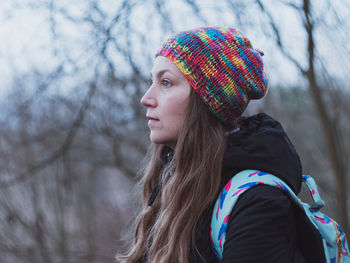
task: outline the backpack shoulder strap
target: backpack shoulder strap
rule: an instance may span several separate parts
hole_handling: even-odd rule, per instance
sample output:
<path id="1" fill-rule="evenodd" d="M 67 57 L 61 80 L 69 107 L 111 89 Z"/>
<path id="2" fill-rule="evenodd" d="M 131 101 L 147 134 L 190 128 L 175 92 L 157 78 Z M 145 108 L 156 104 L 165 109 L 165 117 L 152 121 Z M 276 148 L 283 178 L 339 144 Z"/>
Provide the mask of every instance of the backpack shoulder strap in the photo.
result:
<path id="1" fill-rule="evenodd" d="M 231 212 L 240 195 L 252 187 L 261 184 L 269 185 L 278 188 L 287 193 L 302 210 L 312 223 L 319 231 L 321 235 L 326 259 L 332 262 L 341 255 L 345 258 L 343 262 L 350 262 L 349 255 L 349 251 L 344 233 L 336 222 L 319 211 L 324 204 L 320 196 L 315 182 L 311 176 L 303 176 L 303 181 L 309 189 L 314 201 L 311 206 L 301 201 L 284 181 L 274 175 L 264 172 L 256 170 L 244 170 L 233 176 L 229 182 L 225 186 L 219 196 L 215 204 L 212 216 L 210 233 L 212 245 L 218 259 L 221 260 L 225 241 L 226 230 Z"/>

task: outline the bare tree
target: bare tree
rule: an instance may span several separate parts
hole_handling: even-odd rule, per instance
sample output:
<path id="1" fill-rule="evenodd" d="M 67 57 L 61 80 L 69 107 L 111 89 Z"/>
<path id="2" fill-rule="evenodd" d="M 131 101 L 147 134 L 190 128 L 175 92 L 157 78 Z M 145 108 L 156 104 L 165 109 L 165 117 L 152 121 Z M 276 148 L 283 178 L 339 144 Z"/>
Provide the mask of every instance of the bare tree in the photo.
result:
<path id="1" fill-rule="evenodd" d="M 151 0 L 147 1 L 121 0 L 112 3 L 104 0 L 78 1 L 68 5 L 63 1 L 29 1 L 9 1 L 8 10 L 30 10 L 37 16 L 44 15 L 46 19 L 41 29 L 50 33 L 50 41 L 47 46 L 52 64 L 47 62 L 23 72 L 9 59 L 13 72 L 12 88 L 1 106 L 0 128 L 0 262 L 111 262 L 122 242 L 122 236 L 130 225 L 130 218 L 138 207 L 138 203 L 127 194 L 131 192 L 139 166 L 148 146 L 147 128 L 144 119 L 145 113 L 139 102 L 149 83 L 149 74 L 155 50 L 166 37 L 176 31 L 202 25 L 214 24 L 237 25 L 251 35 L 265 37 L 268 46 L 278 47 L 269 57 L 266 49 L 267 68 L 270 58 L 277 54 L 293 65 L 303 77 L 296 86 L 292 87 L 288 84 L 269 87 L 272 91 L 258 109 L 270 111 L 284 122 L 292 138 L 302 151 L 306 167 L 324 172 L 326 176 L 321 177 L 321 186 L 331 197 L 336 196 L 339 214 L 337 218 L 345 230 L 349 232 L 347 209 L 349 167 L 347 163 L 350 148 L 348 119 L 350 110 L 347 104 L 348 92 L 338 87 L 343 84 L 339 78 L 325 71 L 326 58 L 319 48 L 319 34 L 328 27 L 321 19 L 325 14 L 313 8 L 311 0 L 305 0 L 299 5 L 291 1 L 280 0 L 275 2 L 287 8 L 282 12 L 296 12 L 301 23 L 299 30 L 307 36 L 304 47 L 291 52 L 282 36 L 292 25 L 282 25 L 272 11 L 277 11 L 267 1 L 257 0 L 248 4 L 243 1 L 200 1 L 194 0 L 172 1 Z M 329 184 L 329 178 L 328 174 L 335 174 L 336 185 Z M 334 6 L 334 14 L 340 15 L 336 22 L 341 28 L 341 15 Z M 322 126 L 323 138 L 312 133 Z M 342 3 L 343 12 L 350 13 L 348 4 Z M 350 61 L 350 52 L 344 51 L 343 59 Z M 301 61 L 299 54 L 305 54 L 307 59 Z M 328 149 L 329 156 L 323 152 L 323 148 Z M 306 96 L 305 87 L 311 92 Z M 311 115 L 303 115 L 306 110 Z M 307 98 L 312 98 L 312 105 Z"/>

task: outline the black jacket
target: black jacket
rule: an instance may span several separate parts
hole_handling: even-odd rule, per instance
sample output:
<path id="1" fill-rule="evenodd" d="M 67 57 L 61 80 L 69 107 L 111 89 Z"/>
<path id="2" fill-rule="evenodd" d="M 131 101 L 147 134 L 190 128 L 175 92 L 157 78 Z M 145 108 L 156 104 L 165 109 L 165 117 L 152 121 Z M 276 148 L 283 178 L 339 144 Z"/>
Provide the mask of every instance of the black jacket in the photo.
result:
<path id="1" fill-rule="evenodd" d="M 299 213 L 295 207 L 293 202 L 284 192 L 271 186 L 259 185 L 242 194 L 232 211 L 227 229 L 222 262 L 227 263 L 262 263 L 284 263 L 323 262 L 318 260 L 319 251 L 313 251 L 312 260 L 301 251 L 307 250 L 302 245 L 309 246 L 308 242 L 300 240 L 303 233 L 298 233 L 296 225 L 300 224 L 297 214 Z M 302 167 L 297 153 L 280 124 L 269 116 L 265 114 L 259 114 L 251 117 L 244 117 L 239 120 L 237 129 L 228 135 L 228 145 L 223 162 L 223 171 L 221 177 L 221 190 L 233 175 L 245 169 L 257 169 L 276 175 L 287 183 L 296 194 L 300 192 L 302 177 Z M 191 248 L 190 262 L 218 262 L 211 246 L 210 239 L 210 224 L 214 203 L 204 212 L 197 225 L 194 243 Z M 318 234 L 311 231 L 310 237 Z"/>

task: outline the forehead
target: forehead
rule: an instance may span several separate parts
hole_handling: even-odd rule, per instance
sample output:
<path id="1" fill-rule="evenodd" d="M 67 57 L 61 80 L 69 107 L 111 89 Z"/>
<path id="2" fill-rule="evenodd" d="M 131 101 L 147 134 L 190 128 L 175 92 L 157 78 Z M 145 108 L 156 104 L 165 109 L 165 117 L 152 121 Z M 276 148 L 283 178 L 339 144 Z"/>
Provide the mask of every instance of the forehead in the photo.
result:
<path id="1" fill-rule="evenodd" d="M 174 75 L 181 78 L 185 78 L 185 77 L 178 67 L 176 66 L 174 62 L 167 58 L 162 56 L 159 56 L 155 58 L 151 72 L 152 76 L 156 76 L 165 72 L 169 72 Z"/>

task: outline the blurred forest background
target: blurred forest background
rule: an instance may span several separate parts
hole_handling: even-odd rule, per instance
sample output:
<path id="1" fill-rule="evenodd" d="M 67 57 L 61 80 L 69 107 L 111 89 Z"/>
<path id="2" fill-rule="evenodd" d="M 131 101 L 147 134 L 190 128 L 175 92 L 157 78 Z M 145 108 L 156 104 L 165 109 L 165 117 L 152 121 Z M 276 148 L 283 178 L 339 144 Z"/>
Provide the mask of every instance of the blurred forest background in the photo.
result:
<path id="1" fill-rule="evenodd" d="M 136 174 L 149 144 L 144 110 L 138 102 L 148 86 L 154 53 L 169 35 L 178 31 L 206 25 L 228 25 L 240 29 L 252 42 L 254 47 L 264 51 L 265 68 L 270 78 L 269 94 L 260 102 L 253 102 L 246 113 L 250 114 L 264 110 L 281 121 L 300 154 L 305 173 L 313 175 L 318 182 L 326 206 L 323 211 L 336 219 L 349 235 L 349 211 L 350 102 L 350 2 L 338 0 L 222 0 L 218 1 L 200 0 L 3 0 L 0 4 L 0 98 L 0 262 L 44 262 L 113 262 L 115 254 L 125 249 L 126 239 L 139 205 L 138 197 L 135 193 Z"/>

